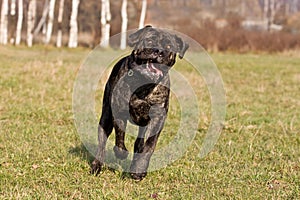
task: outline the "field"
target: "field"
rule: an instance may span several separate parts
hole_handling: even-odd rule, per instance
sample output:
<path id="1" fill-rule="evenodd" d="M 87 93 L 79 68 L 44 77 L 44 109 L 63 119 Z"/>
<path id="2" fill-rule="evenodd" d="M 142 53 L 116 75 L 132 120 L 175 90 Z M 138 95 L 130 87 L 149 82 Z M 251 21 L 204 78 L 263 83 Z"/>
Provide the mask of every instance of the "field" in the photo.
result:
<path id="1" fill-rule="evenodd" d="M 0 199 L 197 199 L 299 199 L 300 193 L 300 57 L 295 54 L 237 54 L 231 53 L 211 55 L 222 75 L 226 91 L 227 107 L 226 122 L 220 138 L 211 153 L 202 159 L 197 156 L 204 136 L 208 126 L 209 100 L 205 86 L 199 86 L 204 91 L 197 91 L 197 95 L 204 102 L 197 136 L 186 153 L 172 164 L 157 171 L 152 172 L 141 182 L 134 181 L 120 171 L 106 167 L 101 175 L 96 177 L 89 174 L 89 166 L 92 158 L 83 146 L 75 128 L 72 110 L 72 99 L 73 85 L 78 69 L 90 50 L 86 49 L 78 49 L 72 50 L 41 47 L 28 48 L 0 47 L 0 191 Z M 172 131 L 172 127 L 176 127 L 178 122 L 171 112 L 164 132 Z M 159 145 L 163 146 L 168 137 L 162 134 Z M 176 111 L 176 99 L 174 102 L 172 109 Z M 194 74 L 186 72 L 192 80 Z M 96 105 L 98 114 L 100 114 L 100 106 Z M 102 95 L 100 86 L 98 96 Z"/>

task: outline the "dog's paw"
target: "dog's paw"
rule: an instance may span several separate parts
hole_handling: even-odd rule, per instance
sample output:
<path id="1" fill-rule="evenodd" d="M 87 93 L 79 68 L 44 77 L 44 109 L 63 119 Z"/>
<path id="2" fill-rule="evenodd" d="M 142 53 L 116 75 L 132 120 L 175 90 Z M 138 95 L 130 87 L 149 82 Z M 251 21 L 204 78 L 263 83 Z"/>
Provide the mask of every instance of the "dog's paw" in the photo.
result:
<path id="1" fill-rule="evenodd" d="M 123 160 L 127 158 L 129 153 L 127 149 L 119 148 L 121 147 L 114 146 L 113 151 L 114 149 L 115 156 L 119 159 Z"/>
<path id="2" fill-rule="evenodd" d="M 102 168 L 102 164 L 99 160 L 95 159 L 92 163 L 91 166 L 90 174 L 91 172 L 91 174 L 95 174 L 96 176 L 100 173 Z"/>
<path id="3" fill-rule="evenodd" d="M 147 173 L 130 173 L 132 179 L 136 180 L 137 181 L 141 181 L 142 180 L 146 177 Z"/>

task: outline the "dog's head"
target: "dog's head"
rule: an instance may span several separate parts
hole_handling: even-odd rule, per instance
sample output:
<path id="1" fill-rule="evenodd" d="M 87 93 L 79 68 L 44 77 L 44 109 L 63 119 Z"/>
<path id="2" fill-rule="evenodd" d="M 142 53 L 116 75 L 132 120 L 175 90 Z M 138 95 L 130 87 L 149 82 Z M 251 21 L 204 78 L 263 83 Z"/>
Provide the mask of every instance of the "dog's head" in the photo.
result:
<path id="1" fill-rule="evenodd" d="M 136 65 L 133 69 L 140 72 L 144 76 L 156 81 L 160 79 L 167 74 L 169 69 L 175 64 L 177 54 L 182 59 L 185 53 L 189 46 L 182 39 L 176 35 L 160 29 L 156 29 L 150 26 L 146 26 L 145 28 L 141 29 L 134 33 L 129 36 L 128 42 L 129 46 L 135 48 L 132 52 L 132 56 Z"/>

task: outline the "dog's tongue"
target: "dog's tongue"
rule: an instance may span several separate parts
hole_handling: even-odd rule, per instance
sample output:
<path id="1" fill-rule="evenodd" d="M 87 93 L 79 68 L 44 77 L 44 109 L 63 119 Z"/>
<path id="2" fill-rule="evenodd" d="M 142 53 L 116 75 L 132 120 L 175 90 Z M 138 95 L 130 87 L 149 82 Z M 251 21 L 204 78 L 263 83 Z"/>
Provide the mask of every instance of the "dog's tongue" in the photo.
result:
<path id="1" fill-rule="evenodd" d="M 162 71 L 156 68 L 153 64 L 154 63 L 149 63 L 148 61 L 147 66 L 148 70 L 151 72 L 156 74 L 160 76 L 164 76 L 163 75 Z"/>

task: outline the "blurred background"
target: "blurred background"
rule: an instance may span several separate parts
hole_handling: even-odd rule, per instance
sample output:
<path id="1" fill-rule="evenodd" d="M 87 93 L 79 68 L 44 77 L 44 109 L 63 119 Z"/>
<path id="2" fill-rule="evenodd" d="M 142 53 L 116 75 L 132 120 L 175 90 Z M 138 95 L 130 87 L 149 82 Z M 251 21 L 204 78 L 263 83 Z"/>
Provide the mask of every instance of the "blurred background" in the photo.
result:
<path id="1" fill-rule="evenodd" d="M 85 1 L 81 0 L 0 0 L 1 9 L 0 44 L 26 44 L 30 46 L 38 44 L 75 47 L 79 46 L 94 47 L 100 43 L 104 38 L 105 31 L 112 35 L 120 33 L 121 31 L 139 28 L 141 24 L 145 25 L 150 24 L 156 27 L 169 28 L 184 33 L 196 40 L 209 51 L 213 52 L 222 51 L 229 51 L 242 52 L 257 51 L 276 52 L 300 49 L 300 0 L 113 0 L 91 0 Z M 70 36 L 75 43 L 71 45 Z M 109 29 L 103 30 L 109 24 Z"/>

